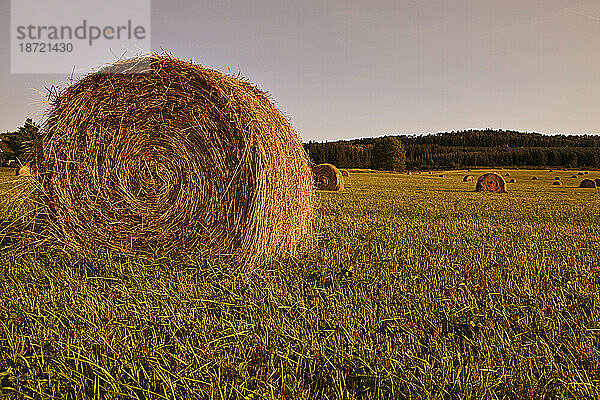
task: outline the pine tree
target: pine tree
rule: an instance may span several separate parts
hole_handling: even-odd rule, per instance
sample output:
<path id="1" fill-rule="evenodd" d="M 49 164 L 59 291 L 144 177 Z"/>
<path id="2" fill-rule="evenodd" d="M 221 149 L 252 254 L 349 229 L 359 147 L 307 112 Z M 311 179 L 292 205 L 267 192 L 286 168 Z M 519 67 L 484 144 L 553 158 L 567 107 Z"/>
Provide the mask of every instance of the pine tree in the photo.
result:
<path id="1" fill-rule="evenodd" d="M 387 136 L 376 141 L 372 151 L 372 165 L 374 169 L 394 171 L 402 171 L 405 169 L 406 157 L 406 152 L 401 142 L 397 137 Z"/>

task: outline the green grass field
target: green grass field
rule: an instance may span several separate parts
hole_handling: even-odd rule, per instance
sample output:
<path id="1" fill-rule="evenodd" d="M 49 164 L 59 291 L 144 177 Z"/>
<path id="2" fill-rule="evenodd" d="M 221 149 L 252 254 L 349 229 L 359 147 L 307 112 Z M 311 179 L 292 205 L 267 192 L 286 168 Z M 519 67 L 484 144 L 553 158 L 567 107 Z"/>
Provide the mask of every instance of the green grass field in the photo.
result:
<path id="1" fill-rule="evenodd" d="M 26 256 L 0 252 L 0 398 L 140 398 L 272 399 L 469 398 L 600 398 L 600 189 L 576 189 L 580 179 L 569 178 L 578 171 L 545 171 L 504 170 L 517 180 L 503 195 L 474 193 L 475 183 L 461 183 L 466 171 L 413 175 L 373 173 L 353 174 L 345 180 L 346 190 L 340 193 L 319 193 L 315 221 L 318 243 L 295 259 L 279 260 L 248 273 L 213 260 L 195 260 L 189 264 L 125 259 L 114 256 L 94 259 L 64 253 L 60 248 L 31 249 Z M 561 176 L 564 187 L 551 186 L 555 176 Z M 6 170 L 0 181 L 14 180 Z M 5 210 L 6 218 L 18 217 Z M 599 171 L 585 177 L 600 177 Z M 475 178 L 484 171 L 472 171 Z"/>

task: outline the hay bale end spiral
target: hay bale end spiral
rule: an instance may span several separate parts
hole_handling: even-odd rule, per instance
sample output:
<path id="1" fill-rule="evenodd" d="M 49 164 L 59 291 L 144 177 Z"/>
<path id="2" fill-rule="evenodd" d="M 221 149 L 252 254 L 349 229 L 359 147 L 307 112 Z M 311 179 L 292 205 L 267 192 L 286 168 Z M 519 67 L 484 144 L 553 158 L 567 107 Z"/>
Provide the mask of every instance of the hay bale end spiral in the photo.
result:
<path id="1" fill-rule="evenodd" d="M 583 179 L 580 183 L 579 187 L 582 188 L 596 188 L 597 186 L 596 181 L 595 181 L 591 179 Z"/>
<path id="2" fill-rule="evenodd" d="M 276 109 L 266 94 L 247 81 L 169 56 L 155 54 L 115 63 L 74 83 L 54 98 L 44 130 L 45 136 L 37 173 L 43 187 L 42 197 L 47 205 L 55 236 L 77 250 L 108 250 L 130 254 L 155 253 L 177 256 L 193 254 L 224 255 L 237 262 L 254 262 L 274 256 L 293 253 L 308 235 L 310 228 L 313 186 L 308 159 L 298 136 L 284 116 Z"/>
<path id="3" fill-rule="evenodd" d="M 495 173 L 488 173 L 483 175 L 479 178 L 477 182 L 475 192 L 501 193 L 506 193 L 506 183 L 503 177 Z"/>
<path id="4" fill-rule="evenodd" d="M 341 191 L 344 189 L 344 185 L 343 178 L 342 174 L 338 168 L 331 164 L 320 164 L 313 167 L 312 169 L 315 187 L 319 190 L 336 191 Z"/>

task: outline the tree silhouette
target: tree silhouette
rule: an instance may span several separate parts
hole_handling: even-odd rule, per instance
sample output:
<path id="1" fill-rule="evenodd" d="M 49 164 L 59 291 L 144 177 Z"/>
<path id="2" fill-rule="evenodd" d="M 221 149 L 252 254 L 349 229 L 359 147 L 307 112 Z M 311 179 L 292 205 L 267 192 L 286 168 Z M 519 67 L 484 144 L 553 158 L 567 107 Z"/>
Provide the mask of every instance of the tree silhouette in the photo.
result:
<path id="1" fill-rule="evenodd" d="M 5 136 L 5 142 L 9 149 L 13 152 L 15 157 L 23 164 L 30 164 L 35 162 L 36 157 L 40 154 L 41 148 L 41 135 L 40 126 L 34 122 L 31 118 L 27 118 L 23 126 L 19 127 L 16 131 L 7 133 Z"/>
<path id="2" fill-rule="evenodd" d="M 372 154 L 372 163 L 373 169 L 393 171 L 402 171 L 405 169 L 406 153 L 401 141 L 396 137 L 388 136 L 383 138 L 377 139 L 373 147 Z"/>

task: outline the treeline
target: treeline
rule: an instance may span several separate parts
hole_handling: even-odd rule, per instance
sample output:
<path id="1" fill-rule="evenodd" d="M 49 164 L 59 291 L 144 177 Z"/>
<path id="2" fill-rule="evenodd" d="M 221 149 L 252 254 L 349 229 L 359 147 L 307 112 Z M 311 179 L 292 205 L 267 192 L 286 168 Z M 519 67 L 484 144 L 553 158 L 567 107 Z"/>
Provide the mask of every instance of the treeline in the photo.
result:
<path id="1" fill-rule="evenodd" d="M 549 135 L 497 130 L 469 130 L 425 135 L 398 135 L 406 154 L 406 169 L 455 169 L 471 167 L 572 167 L 600 168 L 600 137 L 593 135 Z M 311 142 L 304 144 L 311 160 L 316 163 L 331 163 L 342 168 L 373 168 L 377 161 L 373 156 L 373 146 L 385 138 L 368 138 L 346 141 L 327 142 L 323 143 Z"/>

